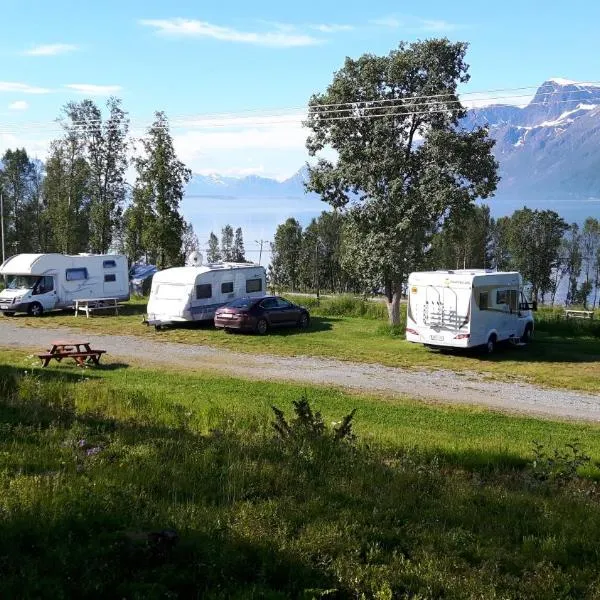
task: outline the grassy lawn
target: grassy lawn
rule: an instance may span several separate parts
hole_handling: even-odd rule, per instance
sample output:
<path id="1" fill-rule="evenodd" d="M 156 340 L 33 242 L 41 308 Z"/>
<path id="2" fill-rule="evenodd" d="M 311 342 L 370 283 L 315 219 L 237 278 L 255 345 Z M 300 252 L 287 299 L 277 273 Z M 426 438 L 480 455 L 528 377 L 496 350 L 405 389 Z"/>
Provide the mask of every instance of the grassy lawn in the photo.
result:
<path id="1" fill-rule="evenodd" d="M 501 378 L 519 378 L 539 384 L 595 392 L 600 391 L 600 338 L 595 336 L 597 329 L 561 322 L 552 311 L 541 312 L 535 342 L 527 348 L 501 348 L 496 355 L 489 357 L 476 352 L 464 353 L 441 353 L 404 341 L 403 330 L 391 333 L 382 317 L 385 307 L 377 303 L 360 303 L 348 306 L 323 302 L 320 307 L 311 307 L 312 321 L 310 329 L 304 333 L 291 329 L 273 331 L 265 337 L 235 334 L 231 335 L 215 330 L 211 325 L 193 324 L 158 332 L 141 324 L 145 309 L 144 301 L 137 300 L 128 304 L 119 316 L 100 316 L 89 319 L 75 317 L 68 313 L 53 313 L 37 319 L 24 316 L 13 317 L 11 322 L 28 326 L 58 327 L 63 326 L 76 327 L 99 333 L 114 333 L 135 335 L 149 339 L 196 344 L 206 344 L 243 352 L 318 356 L 401 367 L 444 368 L 462 371 L 475 371 Z M 315 300 L 300 297 L 299 302 L 309 303 Z M 357 314 L 362 316 L 340 316 L 336 313 Z"/>
<path id="2" fill-rule="evenodd" d="M 5 351 L 0 363 L 0 597 L 39 598 L 443 598 L 597 598 L 599 588 L 600 494 L 597 488 L 600 439 L 598 426 L 508 416 L 482 409 L 450 408 L 407 401 L 389 401 L 335 390 L 229 378 L 206 374 L 147 370 L 116 363 L 85 370 L 66 364 L 42 370 L 29 364 L 24 352 Z M 322 412 L 327 429 L 355 407 L 355 442 L 341 442 L 301 428 L 283 442 L 273 431 L 271 404 L 283 409 L 290 421 L 292 402 L 305 393 L 313 408 Z M 554 467 L 542 459 L 533 467 L 532 439 L 541 442 L 550 453 L 577 439 L 591 459 L 575 476 L 573 454 L 558 459 Z"/>

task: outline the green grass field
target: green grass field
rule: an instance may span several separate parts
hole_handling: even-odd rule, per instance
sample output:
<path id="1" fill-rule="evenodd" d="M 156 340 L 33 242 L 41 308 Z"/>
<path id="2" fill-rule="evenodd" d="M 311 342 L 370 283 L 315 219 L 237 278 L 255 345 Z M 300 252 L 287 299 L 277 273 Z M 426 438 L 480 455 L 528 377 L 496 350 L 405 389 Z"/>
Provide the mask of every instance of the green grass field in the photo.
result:
<path id="1" fill-rule="evenodd" d="M 146 370 L 118 362 L 83 370 L 67 363 L 41 370 L 23 352 L 4 351 L 0 360 L 0 597 L 6 598 L 402 598 L 597 598 L 599 593 L 600 497 L 600 441 L 599 426 L 515 417 L 480 409 L 448 407 L 343 393 L 339 390 L 227 378 L 211 374 Z M 292 402 L 304 394 L 329 427 L 355 408 L 355 443 L 335 443 L 332 437 L 298 433 L 291 441 L 280 441 L 271 426 L 273 404 L 292 416 Z M 577 441 L 592 460 L 581 461 L 564 445 Z M 544 445 L 552 460 L 539 455 L 534 467 L 533 439 Z"/>
<path id="2" fill-rule="evenodd" d="M 317 306 L 313 298 L 295 298 L 309 307 L 313 318 L 310 330 L 301 332 L 293 329 L 276 330 L 263 337 L 252 335 L 228 334 L 214 329 L 210 324 L 192 324 L 157 332 L 141 323 L 145 310 L 145 302 L 141 300 L 131 301 L 122 311 L 120 316 L 74 317 L 69 312 L 52 313 L 37 319 L 24 316 L 13 317 L 10 322 L 30 326 L 58 327 L 63 326 L 76 327 L 99 333 L 130 334 L 153 340 L 162 340 L 193 344 L 205 344 L 243 352 L 319 356 L 402 367 L 446 368 L 461 371 L 476 371 L 500 378 L 519 378 L 539 384 L 595 392 L 600 391 L 600 322 L 564 321 L 558 311 L 546 310 L 538 312 L 536 340 L 528 348 L 502 348 L 496 355 L 488 357 L 477 352 L 463 353 L 440 353 L 405 341 L 403 328 L 392 332 L 386 324 L 385 307 L 382 303 L 343 298 L 325 299 Z"/>

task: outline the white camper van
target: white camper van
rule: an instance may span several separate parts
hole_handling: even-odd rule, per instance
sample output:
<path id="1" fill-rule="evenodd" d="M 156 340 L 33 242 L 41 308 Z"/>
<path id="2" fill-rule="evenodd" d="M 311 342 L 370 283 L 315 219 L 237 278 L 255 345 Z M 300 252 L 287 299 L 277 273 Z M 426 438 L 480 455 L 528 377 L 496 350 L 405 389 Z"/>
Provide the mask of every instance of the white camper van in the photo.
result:
<path id="1" fill-rule="evenodd" d="M 128 262 L 126 257 L 121 255 L 94 255 L 90 254 L 66 255 L 50 253 L 52 254 L 20 254 L 7 259 L 0 267 L 0 275 L 5 277 L 6 287 L 0 294 L 0 311 L 9 316 L 19 312 L 25 312 L 33 316 L 40 316 L 46 311 L 71 307 L 76 299 L 91 299 L 114 298 L 121 300 L 129 300 Z"/>
<path id="2" fill-rule="evenodd" d="M 157 272 L 153 277 L 152 284 L 147 310 L 147 323 L 154 326 L 158 329 L 164 325 L 181 322 L 212 320 L 217 308 L 239 297 L 261 297 L 265 295 L 266 285 L 266 273 L 264 267 L 249 263 L 221 263 L 202 265 L 202 256 L 196 252 L 193 262 L 196 266 L 176 267 Z"/>
<path id="3" fill-rule="evenodd" d="M 493 352 L 497 343 L 506 340 L 529 342 L 533 334 L 534 326 L 532 311 L 536 309 L 536 305 L 527 301 L 523 292 L 522 276 L 516 272 L 496 272 L 476 270 L 417 272 L 410 274 L 408 281 L 408 296 L 406 340 L 431 346 L 465 348 L 484 346 L 489 353 Z"/>

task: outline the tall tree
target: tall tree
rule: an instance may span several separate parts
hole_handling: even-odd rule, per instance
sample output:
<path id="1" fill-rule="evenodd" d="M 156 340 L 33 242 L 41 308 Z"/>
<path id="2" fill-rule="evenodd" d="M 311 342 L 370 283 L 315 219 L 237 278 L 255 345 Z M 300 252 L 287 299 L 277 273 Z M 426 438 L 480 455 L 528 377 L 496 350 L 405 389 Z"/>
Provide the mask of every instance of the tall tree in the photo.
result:
<path id="1" fill-rule="evenodd" d="M 299 282 L 300 274 L 300 263 L 302 244 L 302 227 L 296 219 L 292 218 L 288 218 L 284 223 L 279 225 L 274 236 L 274 241 L 271 245 L 272 259 L 272 276 L 271 280 L 273 285 L 279 287 L 288 287 L 293 291 L 295 291 Z"/>
<path id="2" fill-rule="evenodd" d="M 184 220 L 180 212 L 180 204 L 184 194 L 184 189 L 191 176 L 191 172 L 177 157 L 169 129 L 168 120 L 164 112 L 155 112 L 155 120 L 148 130 L 146 137 L 142 141 L 143 155 L 135 159 L 137 196 L 139 204 L 144 207 L 144 228 L 142 239 L 144 245 L 154 263 L 160 268 L 182 264 L 181 253 Z"/>
<path id="3" fill-rule="evenodd" d="M 208 244 L 207 261 L 210 263 L 216 263 L 221 261 L 221 255 L 219 247 L 219 242 L 217 237 L 212 231 L 209 237 Z"/>
<path id="4" fill-rule="evenodd" d="M 200 244 L 197 236 L 191 223 L 184 221 L 184 224 L 182 238 L 182 246 L 181 251 L 184 262 L 193 252 L 197 252 L 200 248 Z"/>
<path id="5" fill-rule="evenodd" d="M 238 227 L 235 231 L 235 234 L 232 251 L 233 258 L 233 262 L 240 262 L 238 263 L 246 262 L 244 245 L 242 228 Z"/>
<path id="6" fill-rule="evenodd" d="M 0 191 L 3 195 L 4 209 L 5 246 L 9 254 L 29 252 L 34 251 L 35 235 L 33 218 L 35 211 L 34 184 L 36 169 L 34 163 L 29 158 L 25 149 L 6 150 L 0 162 Z"/>
<path id="7" fill-rule="evenodd" d="M 129 125 L 129 120 L 121 105 L 121 100 L 111 96 L 107 101 L 108 118 L 103 120 L 101 109 L 91 100 L 87 99 L 80 102 L 70 102 L 65 106 L 63 124 L 68 134 L 77 135 L 82 139 L 90 171 L 89 192 L 90 196 L 89 219 L 90 248 L 93 252 L 106 253 L 110 248 L 115 228 L 119 226 L 126 193 L 125 186 L 125 173 L 128 164 L 127 153 L 127 136 Z"/>
<path id="8" fill-rule="evenodd" d="M 564 272 L 568 279 L 568 284 L 565 304 L 569 305 L 577 302 L 578 281 L 581 271 L 582 266 L 581 239 L 580 229 L 578 223 L 572 223 L 566 230 L 563 242 L 563 266 Z"/>
<path id="9" fill-rule="evenodd" d="M 507 270 L 510 266 L 510 256 L 509 249 L 508 232 L 510 221 L 510 217 L 501 217 L 497 219 L 490 219 L 490 229 L 489 254 L 491 263 L 490 266 L 500 271 Z"/>
<path id="10" fill-rule="evenodd" d="M 526 207 L 514 212 L 510 219 L 508 227 L 508 246 L 511 259 L 511 266 L 522 274 L 532 285 L 532 298 L 537 299 L 543 298 L 544 294 L 552 290 L 552 275 L 559 262 L 559 253 L 564 232 L 568 229 L 568 225 L 556 212 L 549 210 L 532 210 Z"/>
<path id="11" fill-rule="evenodd" d="M 497 164 L 491 153 L 493 143 L 484 128 L 469 132 L 459 129 L 459 121 L 466 113 L 457 95 L 457 86 L 468 81 L 467 66 L 464 61 L 467 45 L 442 39 L 433 39 L 408 45 L 403 43 L 387 56 L 364 55 L 357 60 L 348 58 L 324 93 L 315 95 L 310 99 L 307 124 L 313 132 L 306 141 L 309 154 L 313 157 L 328 146 L 337 151 L 337 164 L 322 158 L 311 168 L 307 189 L 321 194 L 323 200 L 338 208 L 347 210 L 352 223 L 349 229 L 353 243 L 347 245 L 366 287 L 378 287 L 384 284 L 390 322 L 397 325 L 400 321 L 400 300 L 402 288 L 409 272 L 424 263 L 424 251 L 443 219 L 473 202 L 477 197 L 486 198 L 494 192 L 497 182 Z"/>
<path id="12" fill-rule="evenodd" d="M 222 261 L 229 262 L 233 261 L 233 256 L 234 233 L 233 228 L 228 224 L 222 229 L 221 238 L 221 251 Z"/>
<path id="13" fill-rule="evenodd" d="M 589 293 L 596 289 L 600 283 L 597 281 L 596 270 L 596 260 L 600 247 L 600 221 L 596 218 L 592 217 L 588 217 L 584 222 L 581 232 L 581 249 L 583 265 L 583 271 L 585 278 L 584 284 Z M 582 294 L 583 304 L 587 307 L 588 298 Z"/>
<path id="14" fill-rule="evenodd" d="M 47 207 L 47 222 L 52 234 L 51 248 L 47 248 L 46 251 L 53 250 L 67 254 L 87 251 L 89 247 L 89 231 L 88 226 L 90 169 L 82 151 L 80 139 L 75 135 L 67 135 L 66 137 L 52 142 L 49 157 L 46 163 L 46 175 L 43 185 L 43 191 Z"/>

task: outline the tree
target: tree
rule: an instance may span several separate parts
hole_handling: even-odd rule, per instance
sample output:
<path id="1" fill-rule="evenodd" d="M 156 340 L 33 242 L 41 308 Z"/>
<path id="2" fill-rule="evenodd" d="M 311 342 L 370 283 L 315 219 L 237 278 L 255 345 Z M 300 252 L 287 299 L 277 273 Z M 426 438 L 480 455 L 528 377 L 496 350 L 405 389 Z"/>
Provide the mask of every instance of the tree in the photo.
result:
<path id="1" fill-rule="evenodd" d="M 279 225 L 274 236 L 274 241 L 271 245 L 272 259 L 272 275 L 271 279 L 272 285 L 279 287 L 289 287 L 291 291 L 295 291 L 299 282 L 300 270 L 300 263 L 302 244 L 302 227 L 296 219 L 292 218 L 288 218 L 284 223 Z"/>
<path id="2" fill-rule="evenodd" d="M 185 186 L 191 177 L 191 171 L 177 158 L 169 130 L 168 121 L 164 112 L 155 112 L 155 120 L 148 130 L 146 137 L 142 141 L 143 155 L 135 159 L 135 166 L 137 171 L 135 199 L 143 211 L 143 221 L 142 244 L 154 263 L 161 269 L 182 263 L 181 257 L 182 239 L 184 228 L 184 220 L 179 210 Z"/>
<path id="3" fill-rule="evenodd" d="M 581 251 L 583 263 L 583 269 L 585 277 L 584 288 L 588 290 L 588 294 L 582 294 L 582 303 L 587 309 L 588 296 L 600 283 L 597 279 L 596 270 L 596 260 L 600 247 L 600 220 L 589 216 L 584 222 L 581 233 Z M 593 305 L 596 304 L 594 299 Z"/>
<path id="4" fill-rule="evenodd" d="M 233 258 L 233 262 L 246 262 L 245 256 L 245 252 L 243 238 L 243 233 L 241 227 L 238 227 L 235 232 L 235 236 L 233 244 L 232 252 Z"/>
<path id="5" fill-rule="evenodd" d="M 92 252 L 106 253 L 110 248 L 115 228 L 119 228 L 125 196 L 125 173 L 128 164 L 127 153 L 127 136 L 129 125 L 127 114 L 121 107 L 121 100 L 112 97 L 107 100 L 106 106 L 109 112 L 108 118 L 103 122 L 102 113 L 98 107 L 92 100 L 86 99 L 80 102 L 69 102 L 63 110 L 64 116 L 63 125 L 68 135 L 76 135 L 82 139 L 85 157 L 88 162 L 90 171 L 89 192 L 90 197 L 89 214 L 89 244 Z"/>
<path id="6" fill-rule="evenodd" d="M 184 221 L 182 240 L 181 254 L 184 261 L 194 252 L 200 251 L 200 244 L 198 238 L 191 223 Z"/>
<path id="7" fill-rule="evenodd" d="M 559 263 L 559 252 L 564 232 L 568 229 L 568 225 L 556 212 L 549 210 L 532 210 L 526 207 L 514 212 L 509 221 L 507 234 L 511 265 L 516 270 L 520 272 L 532 285 L 532 299 L 540 299 L 553 288 L 552 275 Z"/>
<path id="8" fill-rule="evenodd" d="M 306 125 L 313 131 L 306 141 L 309 154 L 313 157 L 328 146 L 337 151 L 337 164 L 322 158 L 309 171 L 310 176 L 307 189 L 321 194 L 323 200 L 335 207 L 346 211 L 350 218 L 348 251 L 352 253 L 351 261 L 366 288 L 384 286 L 391 324 L 400 323 L 399 305 L 402 287 L 410 271 L 424 264 L 424 251 L 443 220 L 472 203 L 477 197 L 486 198 L 494 192 L 497 182 L 497 164 L 491 153 L 493 142 L 483 128 L 469 132 L 459 129 L 459 121 L 466 113 L 457 96 L 457 85 L 469 80 L 464 59 L 467 47 L 465 43 L 452 43 L 445 39 L 434 39 L 407 45 L 403 43 L 387 56 L 364 55 L 357 60 L 348 58 L 325 92 L 311 97 Z"/>
<path id="9" fill-rule="evenodd" d="M 3 195 L 4 208 L 5 244 L 8 254 L 30 252 L 34 250 L 35 237 L 34 220 L 36 199 L 34 192 L 36 168 L 33 162 L 29 158 L 25 149 L 6 150 L 0 162 L 0 191 Z"/>
<path id="10" fill-rule="evenodd" d="M 222 261 L 229 262 L 233 261 L 234 253 L 233 255 L 234 233 L 233 228 L 228 224 L 222 229 L 221 242 L 221 251 Z"/>
<path id="11" fill-rule="evenodd" d="M 434 235 L 430 252 L 430 264 L 435 268 L 448 269 L 481 268 L 490 267 L 493 261 L 490 251 L 492 244 L 492 236 L 489 206 L 468 205 L 464 211 L 458 212 L 444 222 L 439 232 Z"/>
<path id="12" fill-rule="evenodd" d="M 581 237 L 579 227 L 577 223 L 572 223 L 566 230 L 563 242 L 563 266 L 564 272 L 568 279 L 568 285 L 565 303 L 569 305 L 577 302 L 577 295 L 578 281 L 582 266 L 581 241 Z"/>
<path id="13" fill-rule="evenodd" d="M 51 246 L 46 251 L 52 250 L 67 254 L 82 252 L 89 250 L 89 230 L 88 225 L 90 168 L 82 152 L 80 139 L 75 135 L 69 135 L 51 143 L 50 154 L 46 164 L 46 175 L 43 185 L 43 192 L 47 207 L 47 223 L 51 233 Z"/>
<path id="14" fill-rule="evenodd" d="M 221 254 L 219 248 L 219 244 L 217 236 L 211 231 L 209 238 L 208 245 L 207 262 L 212 263 L 216 263 L 221 261 Z"/>
<path id="15" fill-rule="evenodd" d="M 510 266 L 510 256 L 508 248 L 508 230 L 510 222 L 510 217 L 503 217 L 490 220 L 490 231 L 489 252 L 491 264 L 490 266 L 500 271 L 507 270 Z"/>

